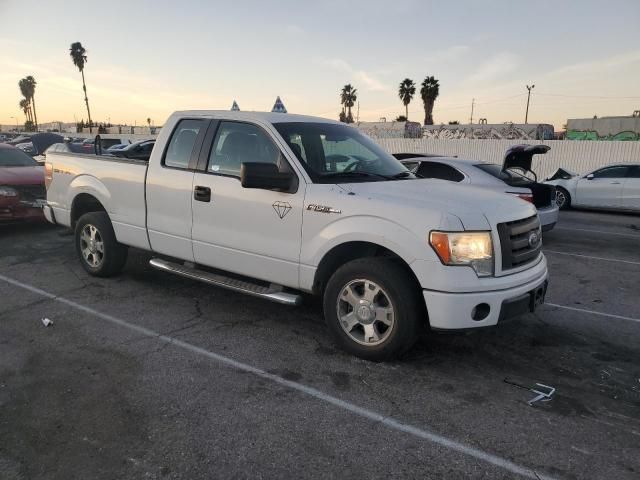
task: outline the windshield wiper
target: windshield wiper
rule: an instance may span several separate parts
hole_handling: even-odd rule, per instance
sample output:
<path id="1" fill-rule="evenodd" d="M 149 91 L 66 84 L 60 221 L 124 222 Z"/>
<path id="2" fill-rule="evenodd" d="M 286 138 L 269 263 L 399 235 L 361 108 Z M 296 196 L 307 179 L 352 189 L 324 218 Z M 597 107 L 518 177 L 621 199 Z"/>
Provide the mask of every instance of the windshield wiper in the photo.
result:
<path id="1" fill-rule="evenodd" d="M 406 178 L 411 176 L 414 175 L 412 172 L 408 171 L 403 171 L 388 178 L 397 179 Z"/>

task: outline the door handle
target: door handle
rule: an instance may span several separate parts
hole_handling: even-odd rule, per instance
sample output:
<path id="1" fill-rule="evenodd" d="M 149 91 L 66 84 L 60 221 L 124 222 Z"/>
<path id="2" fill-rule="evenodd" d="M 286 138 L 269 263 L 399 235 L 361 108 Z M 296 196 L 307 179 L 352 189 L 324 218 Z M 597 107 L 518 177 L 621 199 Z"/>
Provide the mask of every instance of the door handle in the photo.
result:
<path id="1" fill-rule="evenodd" d="M 612 182 L 610 183 L 616 185 L 622 183 L 620 182 Z"/>
<path id="2" fill-rule="evenodd" d="M 204 202 L 210 202 L 211 198 L 211 190 L 209 187 L 199 186 L 195 186 L 194 189 L 194 200 Z"/>

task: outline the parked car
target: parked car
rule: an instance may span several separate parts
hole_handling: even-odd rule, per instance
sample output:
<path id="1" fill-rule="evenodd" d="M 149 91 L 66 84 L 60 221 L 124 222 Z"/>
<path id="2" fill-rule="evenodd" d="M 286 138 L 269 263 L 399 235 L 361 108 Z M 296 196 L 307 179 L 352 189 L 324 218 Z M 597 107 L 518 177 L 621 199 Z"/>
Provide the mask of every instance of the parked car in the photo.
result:
<path id="1" fill-rule="evenodd" d="M 559 169 L 543 183 L 555 186 L 557 191 L 556 200 L 559 208 L 566 209 L 572 206 L 613 210 L 640 211 L 640 163 L 625 163 L 623 164 L 614 164 L 599 168 L 584 175 L 579 175 L 564 169 Z"/>
<path id="2" fill-rule="evenodd" d="M 402 158 L 402 163 L 419 176 L 423 178 L 434 178 L 458 183 L 471 185 L 514 195 L 535 205 L 539 216 L 543 231 L 550 231 L 557 222 L 559 209 L 556 203 L 556 191 L 552 186 L 537 182 L 537 176 L 531 170 L 532 159 L 533 155 L 546 153 L 550 148 L 543 145 L 516 145 L 507 150 L 503 165 L 493 164 L 485 162 L 441 156 L 437 157 L 426 154 L 411 157 L 406 153 L 394 154 L 395 158 Z"/>
<path id="3" fill-rule="evenodd" d="M 540 222 L 533 204 L 490 190 L 419 179 L 358 129 L 332 120 L 288 114 L 222 111 L 189 111 L 173 113 L 162 129 L 148 162 L 120 158 L 51 152 L 46 163 L 47 203 L 44 209 L 48 221 L 74 228 L 77 255 L 85 271 L 94 276 L 112 276 L 124 269 L 129 245 L 155 253 L 150 265 L 161 270 L 288 305 L 300 304 L 303 291 L 321 296 L 326 323 L 340 345 L 354 355 L 373 360 L 387 359 L 411 348 L 423 326 L 446 330 L 467 329 L 495 325 L 509 317 L 533 310 L 544 301 L 547 283 L 547 263 L 541 248 Z"/>
<path id="4" fill-rule="evenodd" d="M 42 209 L 46 196 L 44 180 L 44 168 L 38 165 L 34 159 L 19 149 L 5 144 L 0 144 L 0 222 L 7 222 L 23 220 L 38 221 L 44 221 Z"/>
<path id="5" fill-rule="evenodd" d="M 136 142 L 128 145 L 123 148 L 113 149 L 109 149 L 105 152 L 118 157 L 147 161 L 148 161 L 151 155 L 156 140 L 150 139 L 152 140 L 145 140 Z"/>

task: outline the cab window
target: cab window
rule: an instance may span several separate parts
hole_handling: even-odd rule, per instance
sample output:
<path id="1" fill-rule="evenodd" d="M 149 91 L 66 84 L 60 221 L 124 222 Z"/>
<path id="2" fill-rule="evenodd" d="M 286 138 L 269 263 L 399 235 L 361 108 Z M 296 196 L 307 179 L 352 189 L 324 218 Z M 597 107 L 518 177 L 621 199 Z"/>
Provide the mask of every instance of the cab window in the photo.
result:
<path id="1" fill-rule="evenodd" d="M 608 167 L 598 170 L 593 173 L 594 178 L 624 178 L 629 168 L 625 166 L 617 166 L 613 167 Z"/>
<path id="2" fill-rule="evenodd" d="M 288 164 L 284 159 L 279 149 L 262 129 L 253 124 L 237 122 L 221 122 L 209 156 L 207 171 L 214 174 L 239 177 L 242 163 L 247 162 L 259 162 L 276 164 L 281 171 L 289 170 Z"/>

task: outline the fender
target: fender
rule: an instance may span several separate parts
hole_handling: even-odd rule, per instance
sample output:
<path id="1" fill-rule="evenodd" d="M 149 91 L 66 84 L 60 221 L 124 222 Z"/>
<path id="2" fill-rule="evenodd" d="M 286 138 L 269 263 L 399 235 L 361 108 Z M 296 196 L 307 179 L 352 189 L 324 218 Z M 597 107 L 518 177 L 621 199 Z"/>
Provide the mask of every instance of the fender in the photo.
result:
<path id="1" fill-rule="evenodd" d="M 69 185 L 67 192 L 67 203 L 70 211 L 73 206 L 73 202 L 79 194 L 84 193 L 92 195 L 102 204 L 106 211 L 110 214 L 112 213 L 112 198 L 111 194 L 104 184 L 94 176 L 86 174 L 82 174 L 74 178 Z"/>

